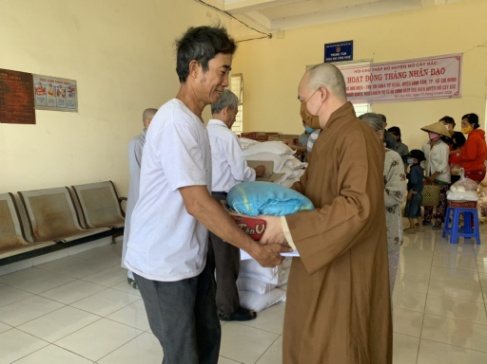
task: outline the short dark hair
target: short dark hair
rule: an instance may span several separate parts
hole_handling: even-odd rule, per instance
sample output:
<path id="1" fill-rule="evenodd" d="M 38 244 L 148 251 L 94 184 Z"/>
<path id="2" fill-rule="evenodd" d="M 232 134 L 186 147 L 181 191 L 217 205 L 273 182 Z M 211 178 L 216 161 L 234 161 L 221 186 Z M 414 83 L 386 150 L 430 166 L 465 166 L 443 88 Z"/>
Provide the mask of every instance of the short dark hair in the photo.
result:
<path id="1" fill-rule="evenodd" d="M 454 151 L 455 150 L 460 148 L 465 144 L 466 140 L 465 136 L 460 132 L 456 132 L 451 136 L 451 140 Z"/>
<path id="2" fill-rule="evenodd" d="M 469 124 L 473 124 L 475 129 L 479 128 L 479 118 L 477 114 L 473 113 L 468 113 L 470 114 L 464 114 L 466 115 L 462 116 L 462 120 L 466 118 Z"/>
<path id="3" fill-rule="evenodd" d="M 401 137 L 401 131 L 399 127 L 395 126 L 392 127 L 388 129 L 388 131 L 391 134 L 398 137 L 398 142 L 402 142 Z"/>
<path id="4" fill-rule="evenodd" d="M 456 124 L 453 118 L 449 116 L 445 116 L 443 117 L 438 121 L 441 121 L 447 124 L 452 124 L 454 128 Z"/>
<path id="5" fill-rule="evenodd" d="M 235 42 L 228 34 L 225 28 L 221 27 L 199 26 L 201 27 L 190 27 L 187 31 L 180 39 L 176 41 L 177 51 L 177 63 L 176 70 L 181 83 L 185 82 L 189 74 L 189 64 L 192 60 L 196 60 L 202 67 L 205 72 L 208 70 L 208 62 L 220 53 L 225 54 L 234 54 L 237 47 Z"/>

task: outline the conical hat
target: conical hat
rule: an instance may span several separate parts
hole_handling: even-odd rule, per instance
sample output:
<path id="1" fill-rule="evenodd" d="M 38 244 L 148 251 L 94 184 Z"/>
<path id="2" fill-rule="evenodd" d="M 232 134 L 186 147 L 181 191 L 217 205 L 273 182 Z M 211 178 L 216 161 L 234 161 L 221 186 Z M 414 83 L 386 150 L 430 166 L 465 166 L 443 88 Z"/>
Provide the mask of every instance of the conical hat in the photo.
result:
<path id="1" fill-rule="evenodd" d="M 434 133 L 448 137 L 450 137 L 450 135 L 447 129 L 443 123 L 444 122 L 439 121 L 432 124 L 423 127 L 420 129 L 426 132 L 430 132 Z"/>

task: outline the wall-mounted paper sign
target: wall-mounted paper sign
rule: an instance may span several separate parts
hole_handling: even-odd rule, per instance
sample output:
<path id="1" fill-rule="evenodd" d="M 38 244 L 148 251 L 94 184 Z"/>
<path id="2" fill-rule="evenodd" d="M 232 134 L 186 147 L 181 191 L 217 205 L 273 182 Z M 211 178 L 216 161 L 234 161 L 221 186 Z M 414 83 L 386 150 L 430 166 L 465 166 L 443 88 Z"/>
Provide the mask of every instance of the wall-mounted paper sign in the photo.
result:
<path id="1" fill-rule="evenodd" d="M 33 77 L 34 86 L 35 104 L 35 109 L 61 111 L 76 112 L 78 111 L 77 90 L 77 84 L 75 80 L 72 80 L 34 74 Z"/>
<path id="2" fill-rule="evenodd" d="M 0 69 L 0 123 L 23 124 L 35 124 L 36 120 L 34 105 L 34 98 L 32 94 L 32 75 L 28 73 L 10 70 Z"/>

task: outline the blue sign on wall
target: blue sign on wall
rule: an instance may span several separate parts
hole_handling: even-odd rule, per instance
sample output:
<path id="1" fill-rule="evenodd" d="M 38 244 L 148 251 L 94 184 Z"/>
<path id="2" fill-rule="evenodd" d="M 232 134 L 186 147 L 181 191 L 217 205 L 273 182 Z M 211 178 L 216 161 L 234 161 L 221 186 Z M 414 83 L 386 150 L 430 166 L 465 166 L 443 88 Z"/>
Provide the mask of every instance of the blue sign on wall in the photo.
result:
<path id="1" fill-rule="evenodd" d="M 335 43 L 329 43 L 324 45 L 324 62 L 332 62 L 349 61 L 353 60 L 353 40 L 348 41 L 344 41 Z"/>

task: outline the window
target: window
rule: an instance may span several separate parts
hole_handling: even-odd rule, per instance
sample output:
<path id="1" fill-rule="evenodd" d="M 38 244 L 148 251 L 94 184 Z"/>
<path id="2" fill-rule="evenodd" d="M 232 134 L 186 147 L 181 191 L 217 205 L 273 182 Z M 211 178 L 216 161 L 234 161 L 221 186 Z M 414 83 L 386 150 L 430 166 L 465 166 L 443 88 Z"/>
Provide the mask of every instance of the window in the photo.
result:
<path id="1" fill-rule="evenodd" d="M 242 74 L 235 74 L 231 75 L 230 86 L 230 90 L 239 97 L 238 113 L 236 117 L 236 120 L 232 127 L 232 131 L 238 135 L 240 135 L 243 131 L 243 79 Z"/>
<path id="2" fill-rule="evenodd" d="M 357 117 L 368 112 L 370 112 L 370 104 L 366 103 L 356 103 L 358 104 L 353 104 Z"/>

